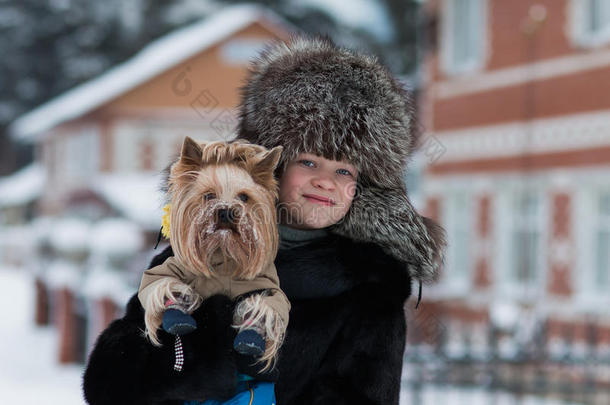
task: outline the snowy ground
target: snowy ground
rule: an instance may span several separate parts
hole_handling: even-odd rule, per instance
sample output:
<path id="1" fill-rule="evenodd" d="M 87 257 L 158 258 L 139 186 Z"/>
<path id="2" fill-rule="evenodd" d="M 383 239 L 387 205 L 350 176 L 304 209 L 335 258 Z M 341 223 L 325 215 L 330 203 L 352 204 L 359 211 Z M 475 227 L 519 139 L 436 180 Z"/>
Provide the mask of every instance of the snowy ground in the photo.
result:
<path id="1" fill-rule="evenodd" d="M 47 405 L 63 405 L 84 404 L 80 388 L 82 367 L 57 365 L 57 336 L 54 328 L 36 328 L 33 323 L 33 281 L 27 273 L 13 268 L 0 268 L 0 284 L 5 292 L 4 303 L 0 310 L 0 335 L 2 339 L 0 346 L 0 404 Z M 489 393 L 482 390 L 450 387 L 442 388 L 429 386 L 422 389 L 416 405 L 460 405 L 464 404 L 475 405 L 559 405 L 564 403 L 527 397 L 518 398 L 506 393 L 499 393 L 491 397 Z M 401 405 L 415 404 L 415 399 L 412 393 L 404 389 L 401 393 Z"/>
<path id="2" fill-rule="evenodd" d="M 0 284 L 3 288 L 3 304 L 0 308 L 0 334 L 2 338 L 0 346 L 0 404 L 49 405 L 63 405 L 84 404 L 80 389 L 82 366 L 61 366 L 57 364 L 57 334 L 52 328 L 36 328 L 33 322 L 33 282 L 30 276 L 23 271 L 11 268 L 0 268 Z"/>

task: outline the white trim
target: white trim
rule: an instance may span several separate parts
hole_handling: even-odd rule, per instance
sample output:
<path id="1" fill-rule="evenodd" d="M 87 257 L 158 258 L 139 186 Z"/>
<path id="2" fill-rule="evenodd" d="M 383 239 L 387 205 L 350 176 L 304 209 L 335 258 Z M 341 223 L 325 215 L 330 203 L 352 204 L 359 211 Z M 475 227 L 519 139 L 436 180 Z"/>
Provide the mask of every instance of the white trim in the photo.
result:
<path id="1" fill-rule="evenodd" d="M 432 89 L 435 99 L 446 99 L 481 92 L 485 92 L 501 88 L 515 86 L 534 81 L 540 81 L 567 75 L 584 72 L 591 70 L 610 66 L 610 49 L 605 49 L 592 52 L 574 54 L 526 64 L 485 72 L 469 77 L 456 77 L 446 81 L 434 83 Z"/>
<path id="2" fill-rule="evenodd" d="M 525 174 L 513 172 L 494 173 L 456 174 L 437 176 L 427 175 L 422 182 L 424 197 L 432 195 L 438 196 L 450 187 L 461 185 L 467 186 L 475 193 L 487 193 L 492 195 L 503 188 L 505 184 L 518 183 L 523 183 L 525 179 L 548 188 L 554 192 L 558 190 L 558 181 L 562 191 L 574 189 L 583 184 L 588 184 L 592 187 L 607 187 L 610 177 L 610 166 L 593 166 L 570 168 L 555 168 L 537 171 Z"/>
<path id="3" fill-rule="evenodd" d="M 434 133 L 435 138 L 445 147 L 445 153 L 439 158 L 439 163 L 521 155 L 524 151 L 537 153 L 570 151 L 587 148 L 610 146 L 610 109 L 605 111 L 534 120 L 529 123 L 521 122 L 451 131 L 443 131 Z"/>
<path id="4" fill-rule="evenodd" d="M 209 48 L 256 21 L 269 26 L 268 22 L 288 27 L 278 16 L 266 9 L 252 5 L 239 5 L 226 8 L 202 21 L 174 31 L 152 42 L 129 60 L 112 68 L 105 73 L 66 92 L 31 111 L 21 116 L 8 128 L 13 137 L 23 140 L 31 140 L 37 135 L 63 122 L 79 117 L 143 83 L 185 60 Z"/>

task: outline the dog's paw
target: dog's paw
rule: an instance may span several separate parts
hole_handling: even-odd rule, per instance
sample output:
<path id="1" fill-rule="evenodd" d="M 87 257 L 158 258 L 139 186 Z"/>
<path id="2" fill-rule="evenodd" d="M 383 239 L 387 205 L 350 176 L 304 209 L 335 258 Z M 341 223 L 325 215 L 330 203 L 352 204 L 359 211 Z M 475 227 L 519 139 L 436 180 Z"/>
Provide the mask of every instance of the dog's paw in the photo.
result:
<path id="1" fill-rule="evenodd" d="M 234 349 L 239 353 L 245 355 L 252 356 L 257 358 L 263 355 L 266 345 L 263 336 L 252 329 L 247 329 L 238 333 L 234 341 Z"/>
<path id="2" fill-rule="evenodd" d="M 174 335 L 184 335 L 193 332 L 197 327 L 195 319 L 187 313 L 175 308 L 169 308 L 163 313 L 162 325 L 163 329 L 167 332 Z"/>

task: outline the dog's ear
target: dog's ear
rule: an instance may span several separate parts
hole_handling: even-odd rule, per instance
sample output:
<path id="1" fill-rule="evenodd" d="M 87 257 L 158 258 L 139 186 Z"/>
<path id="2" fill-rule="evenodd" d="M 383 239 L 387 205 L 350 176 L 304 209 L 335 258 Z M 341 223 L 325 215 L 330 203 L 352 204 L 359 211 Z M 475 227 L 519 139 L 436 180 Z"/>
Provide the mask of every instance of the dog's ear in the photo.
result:
<path id="1" fill-rule="evenodd" d="M 256 162 L 250 172 L 253 180 L 267 188 L 271 188 L 274 184 L 274 171 L 280 159 L 283 148 L 282 146 L 277 146 L 270 150 L 259 154 L 260 158 Z"/>
<path id="2" fill-rule="evenodd" d="M 191 166 L 191 165 L 200 166 L 202 165 L 202 152 L 203 154 L 202 146 L 195 141 L 191 138 L 187 136 L 184 141 L 182 148 L 180 159 L 180 163 Z"/>

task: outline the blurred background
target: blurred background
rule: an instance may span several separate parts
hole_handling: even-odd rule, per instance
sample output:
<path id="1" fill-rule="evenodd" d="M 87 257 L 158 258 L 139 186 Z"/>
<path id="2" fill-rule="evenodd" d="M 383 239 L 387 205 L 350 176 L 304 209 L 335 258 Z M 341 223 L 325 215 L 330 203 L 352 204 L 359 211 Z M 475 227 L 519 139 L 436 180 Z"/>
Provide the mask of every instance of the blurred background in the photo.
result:
<path id="1" fill-rule="evenodd" d="M 258 1 L 162 0 L 0 0 L 0 150 L 0 285 L 5 286 L 0 329 L 0 401 L 10 403 L 83 404 L 79 383 L 86 358 L 98 334 L 122 312 L 150 258 L 164 246 L 154 250 L 162 216 L 159 172 L 167 165 L 186 135 L 202 140 L 232 138 L 239 95 L 249 61 L 271 39 L 287 39 L 294 32 L 326 34 L 339 43 L 375 55 L 395 73 L 414 96 L 420 141 L 405 181 L 416 207 L 445 226 L 450 244 L 440 282 L 423 288 L 423 300 L 417 310 L 412 300 L 405 305 L 409 332 L 400 404 L 610 404 L 610 0 L 264 0 Z"/>

